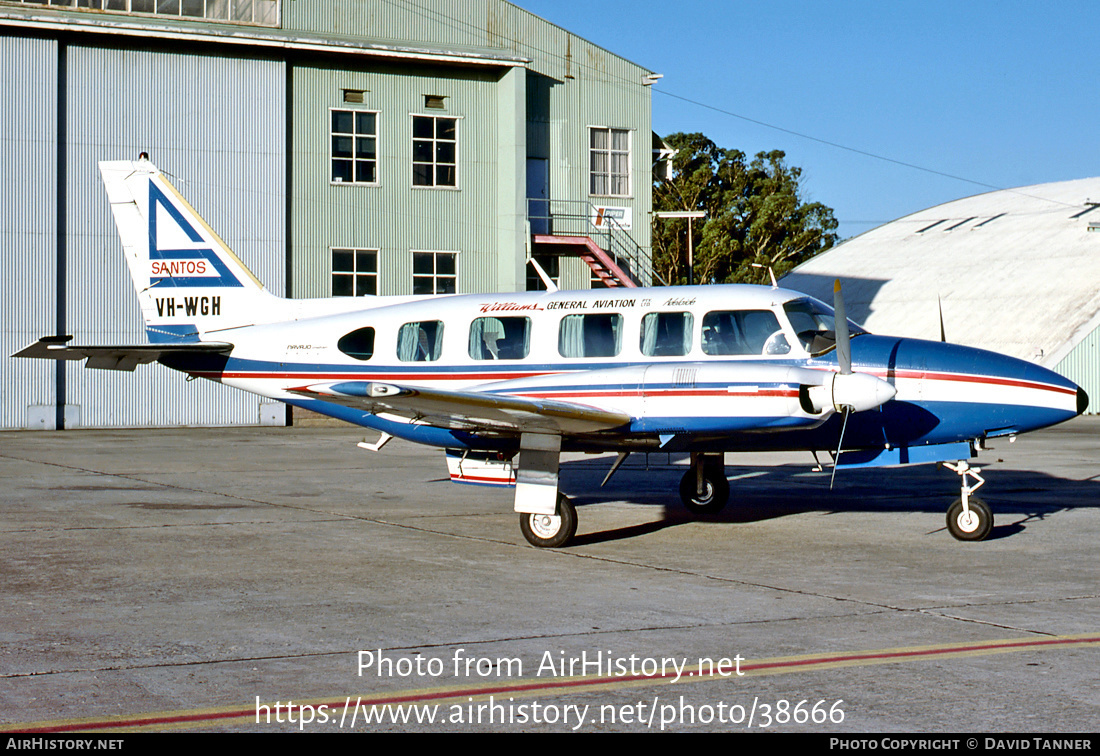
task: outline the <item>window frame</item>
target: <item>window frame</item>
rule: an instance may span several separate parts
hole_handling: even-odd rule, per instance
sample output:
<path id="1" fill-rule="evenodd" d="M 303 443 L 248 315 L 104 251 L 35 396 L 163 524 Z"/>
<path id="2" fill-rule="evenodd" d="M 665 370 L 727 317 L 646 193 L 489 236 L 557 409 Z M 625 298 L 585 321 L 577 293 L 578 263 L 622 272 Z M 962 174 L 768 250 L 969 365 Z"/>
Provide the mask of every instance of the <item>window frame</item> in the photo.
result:
<path id="1" fill-rule="evenodd" d="M 591 125 L 588 128 L 588 151 L 589 196 L 599 197 L 632 198 L 633 183 L 632 176 L 633 129 Z M 613 155 L 626 155 L 626 166 L 625 173 L 616 173 L 613 169 Z M 613 149 L 613 136 L 616 132 L 626 134 L 627 144 L 625 151 Z M 596 154 L 606 155 L 607 165 L 606 171 L 597 171 L 593 161 Z M 607 134 L 607 149 L 594 146 L 596 132 L 603 132 Z M 615 176 L 625 180 L 625 191 L 619 193 L 613 192 Z M 596 180 L 597 176 L 605 177 L 608 192 L 597 192 Z"/>
<path id="2" fill-rule="evenodd" d="M 380 280 L 379 260 L 380 256 L 380 249 L 367 247 L 330 247 L 330 297 L 343 297 L 378 296 Z M 335 256 L 337 252 L 350 252 L 352 256 L 352 271 L 336 271 L 335 266 Z M 348 295 L 336 293 L 335 281 L 337 276 L 344 277 L 350 277 L 352 281 L 352 293 Z M 369 253 L 374 255 L 374 271 L 361 272 L 358 268 L 360 253 Z M 359 293 L 358 284 L 361 276 L 372 278 L 374 285 L 374 291 Z"/>
<path id="3" fill-rule="evenodd" d="M 410 185 L 413 189 L 458 191 L 460 187 L 459 165 L 460 161 L 459 136 L 459 123 L 463 117 L 450 114 L 444 115 L 412 112 L 409 119 L 409 147 Z M 454 140 L 442 140 L 437 137 L 436 122 L 440 120 L 449 120 L 454 122 Z M 431 140 L 416 137 L 416 122 L 418 118 L 430 119 L 433 124 Z M 416 160 L 416 145 L 418 141 L 430 141 L 432 146 L 432 162 Z M 454 145 L 453 163 L 439 162 L 437 159 L 439 143 Z M 439 165 L 452 165 L 454 180 L 454 184 L 441 184 L 437 181 Z M 430 165 L 432 180 L 430 184 L 416 184 L 416 165 Z"/>
<path id="4" fill-rule="evenodd" d="M 411 293 L 415 296 L 436 296 L 454 294 L 459 292 L 459 258 L 460 252 L 456 250 L 410 250 Z M 428 254 L 433 255 L 433 271 L 430 275 L 416 272 L 416 255 L 425 255 Z M 449 255 L 453 257 L 454 273 L 450 274 L 446 273 L 440 274 L 438 263 L 439 255 Z M 424 293 L 417 294 L 416 289 L 417 280 L 431 277 L 432 283 L 432 294 Z M 439 291 L 438 282 L 440 278 L 453 280 L 454 286 L 452 291 Z"/>
<path id="5" fill-rule="evenodd" d="M 379 149 L 380 143 L 379 128 L 381 111 L 367 108 L 359 108 L 337 107 L 333 106 L 328 109 L 329 113 L 329 184 L 335 186 L 368 186 L 372 187 L 381 186 Z M 355 143 L 357 138 L 369 136 L 374 139 L 374 159 L 359 159 L 355 157 Z M 352 158 L 337 158 L 334 154 L 333 139 L 338 135 L 352 137 Z M 355 181 L 356 164 L 360 162 L 374 162 L 374 181 Z M 352 132 L 335 131 L 333 120 L 335 112 L 346 112 L 352 114 Z M 353 181 L 337 180 L 334 174 L 333 167 L 336 160 L 351 162 Z M 357 115 L 366 113 L 374 116 L 374 131 L 373 135 L 357 133 Z"/>

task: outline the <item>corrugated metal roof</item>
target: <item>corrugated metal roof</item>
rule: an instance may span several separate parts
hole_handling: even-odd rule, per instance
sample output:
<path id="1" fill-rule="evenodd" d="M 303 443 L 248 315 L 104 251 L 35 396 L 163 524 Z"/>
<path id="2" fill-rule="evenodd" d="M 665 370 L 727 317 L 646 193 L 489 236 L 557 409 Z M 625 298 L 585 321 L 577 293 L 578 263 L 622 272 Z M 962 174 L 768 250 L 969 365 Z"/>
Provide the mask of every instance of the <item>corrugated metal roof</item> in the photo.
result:
<path id="1" fill-rule="evenodd" d="M 530 60 L 506 51 L 451 48 L 427 44 L 413 45 L 395 45 L 378 43 L 363 35 L 318 34 L 304 31 L 220 23 L 199 19 L 133 15 L 85 14 L 78 12 L 59 12 L 51 8 L 40 9 L 34 5 L 28 8 L 0 6 L 0 26 L 48 30 L 136 36 L 157 39 L 175 39 L 197 42 L 253 46 L 263 48 L 367 56 L 404 60 L 426 60 L 499 66 L 523 66 Z"/>
<path id="2" fill-rule="evenodd" d="M 849 316 L 877 333 L 939 340 L 939 297 L 948 341 L 992 350 L 1052 367 L 1100 324 L 1100 231 L 1089 231 L 1089 222 L 1100 222 L 1100 181 L 1098 177 L 984 193 L 921 211 L 865 233 L 801 265 L 784 278 L 782 284 L 831 303 L 833 279 L 841 278 Z"/>

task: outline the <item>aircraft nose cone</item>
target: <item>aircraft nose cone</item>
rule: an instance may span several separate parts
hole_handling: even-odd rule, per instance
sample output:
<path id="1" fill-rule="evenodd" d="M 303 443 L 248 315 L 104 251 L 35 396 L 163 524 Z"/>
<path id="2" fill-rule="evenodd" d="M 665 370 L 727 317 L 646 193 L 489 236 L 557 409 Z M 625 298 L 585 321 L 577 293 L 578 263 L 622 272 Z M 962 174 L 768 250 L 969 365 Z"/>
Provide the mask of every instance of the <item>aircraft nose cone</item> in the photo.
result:
<path id="1" fill-rule="evenodd" d="M 1087 393 L 1082 388 L 1078 387 L 1077 390 L 1077 410 L 1078 414 L 1084 413 L 1088 406 L 1089 400 Z"/>

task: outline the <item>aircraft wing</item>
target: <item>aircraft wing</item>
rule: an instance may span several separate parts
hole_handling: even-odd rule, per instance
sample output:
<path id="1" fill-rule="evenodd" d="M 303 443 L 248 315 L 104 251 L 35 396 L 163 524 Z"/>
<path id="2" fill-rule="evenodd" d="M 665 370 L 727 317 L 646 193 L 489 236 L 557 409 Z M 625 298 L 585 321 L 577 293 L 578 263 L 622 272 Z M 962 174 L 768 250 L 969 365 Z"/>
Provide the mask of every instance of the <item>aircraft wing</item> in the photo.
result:
<path id="1" fill-rule="evenodd" d="M 434 426 L 460 430 L 571 434 L 588 433 L 620 427 L 631 422 L 632 418 L 625 413 L 603 410 L 574 403 L 485 392 L 448 390 L 374 382 L 357 381 L 290 389 L 292 394 L 339 404 L 375 413 L 389 413 Z"/>
<path id="2" fill-rule="evenodd" d="M 222 342 L 178 343 L 98 346 L 71 346 L 67 344 L 71 336 L 43 337 L 16 353 L 12 357 L 64 360 L 88 360 L 86 367 L 96 369 L 134 371 L 137 365 L 155 362 L 163 356 L 173 354 L 208 354 L 229 353 L 233 348 L 233 344 Z"/>

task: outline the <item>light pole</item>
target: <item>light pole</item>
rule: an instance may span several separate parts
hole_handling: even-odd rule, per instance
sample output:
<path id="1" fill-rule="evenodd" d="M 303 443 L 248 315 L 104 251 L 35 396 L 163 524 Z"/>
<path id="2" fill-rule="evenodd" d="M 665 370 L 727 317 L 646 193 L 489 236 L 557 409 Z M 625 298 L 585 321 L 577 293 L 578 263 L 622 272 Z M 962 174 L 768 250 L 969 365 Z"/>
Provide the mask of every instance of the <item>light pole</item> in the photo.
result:
<path id="1" fill-rule="evenodd" d="M 706 211 L 654 211 L 654 216 L 661 218 L 684 218 L 688 219 L 688 285 L 694 285 L 693 264 L 693 242 L 691 225 L 694 218 L 706 218 Z"/>

